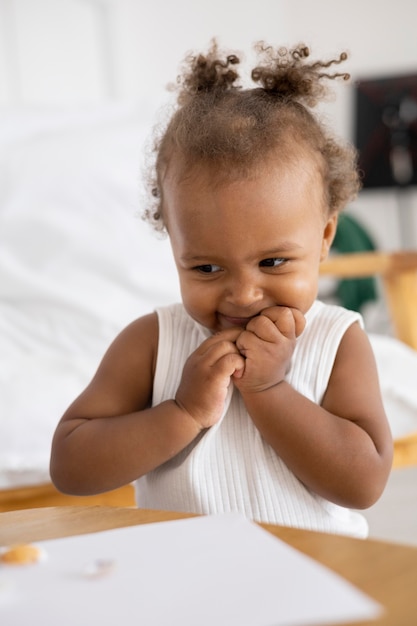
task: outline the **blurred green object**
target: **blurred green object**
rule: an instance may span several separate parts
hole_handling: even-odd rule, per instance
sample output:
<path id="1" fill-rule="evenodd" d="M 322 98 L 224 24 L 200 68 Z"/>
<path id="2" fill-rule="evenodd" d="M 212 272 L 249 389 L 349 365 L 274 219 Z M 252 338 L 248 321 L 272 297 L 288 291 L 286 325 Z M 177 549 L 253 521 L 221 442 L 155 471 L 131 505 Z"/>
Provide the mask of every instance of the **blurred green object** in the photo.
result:
<path id="1" fill-rule="evenodd" d="M 358 221 L 348 214 L 340 214 L 335 238 L 331 250 L 343 254 L 368 251 L 374 251 L 376 247 L 371 237 L 367 231 Z M 343 279 L 339 281 L 336 289 L 336 294 L 341 305 L 348 309 L 360 312 L 363 306 L 368 302 L 377 300 L 378 296 L 377 291 L 376 281 L 374 277 L 369 278 L 347 279 Z"/>

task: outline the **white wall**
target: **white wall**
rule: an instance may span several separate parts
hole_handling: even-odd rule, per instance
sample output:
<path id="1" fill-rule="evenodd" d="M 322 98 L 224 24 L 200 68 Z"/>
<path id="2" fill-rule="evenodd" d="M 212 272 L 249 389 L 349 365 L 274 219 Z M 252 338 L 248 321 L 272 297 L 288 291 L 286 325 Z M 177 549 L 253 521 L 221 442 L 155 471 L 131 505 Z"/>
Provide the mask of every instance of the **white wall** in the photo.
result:
<path id="1" fill-rule="evenodd" d="M 413 0 L 395 0 L 387 3 L 376 0 L 352 0 L 346 3 L 339 0 L 289 0 L 287 14 L 293 40 L 306 39 L 319 55 L 337 52 L 341 47 L 350 53 L 348 66 L 353 80 L 407 73 L 417 73 L 417 3 Z M 417 247 L 417 189 L 399 198 L 395 190 L 364 190 L 350 211 L 370 229 L 379 247 L 386 249 L 395 249 L 399 247 Z M 353 110 L 353 86 L 345 90 L 342 85 L 338 90 L 338 97 L 335 103 L 326 109 L 338 132 L 347 138 L 352 138 Z"/>
<path id="2" fill-rule="evenodd" d="M 330 57 L 342 50 L 350 51 L 350 59 L 346 66 L 353 79 L 417 71 L 417 4 L 415 0 L 396 0 L 390 3 L 374 0 L 198 0 L 0 0 L 0 103 L 21 102 L 43 103 L 93 102 L 111 96 L 121 98 L 144 98 L 158 105 L 167 98 L 165 85 L 176 78 L 180 62 L 186 51 L 204 49 L 213 35 L 228 48 L 244 50 L 250 60 L 252 43 L 261 38 L 273 44 L 291 45 L 303 40 L 311 47 L 313 55 Z M 402 245 L 399 228 L 397 199 L 393 191 L 364 192 L 350 209 L 370 228 L 380 248 L 393 249 Z M 352 130 L 352 86 L 341 85 L 337 89 L 337 99 L 324 107 L 323 112 L 339 133 L 350 139 Z M 417 197 L 414 191 L 408 200 L 411 225 L 409 229 L 411 245 L 417 247 Z M 106 56 L 99 54 L 105 41 L 110 44 Z M 100 11 L 100 21 L 93 17 L 97 7 Z"/>
<path id="3" fill-rule="evenodd" d="M 214 34 L 225 46 L 245 50 L 250 59 L 251 44 L 261 38 L 272 43 L 291 45 L 300 41 L 306 42 L 315 54 L 329 57 L 343 50 L 349 51 L 350 59 L 346 66 L 354 79 L 417 71 L 417 4 L 415 0 L 397 0 L 388 4 L 377 0 L 348 1 L 334 0 L 260 0 L 249 2 L 237 0 L 211 0 L 204 3 L 187 0 L 177 0 L 169 4 L 162 0 L 146 3 L 133 0 L 123 0 L 117 27 L 119 66 L 122 70 L 119 76 L 119 90 L 130 95 L 145 88 L 163 97 L 162 87 L 176 76 L 178 65 L 186 50 L 204 48 Z M 404 203 L 402 215 L 406 225 L 407 239 L 402 236 L 398 198 L 395 191 L 363 191 L 350 211 L 372 232 L 378 246 L 385 249 L 417 246 L 417 192 L 413 191 Z M 339 134 L 350 139 L 352 135 L 352 86 L 341 85 L 336 90 L 337 98 L 322 109 Z"/>
<path id="4" fill-rule="evenodd" d="M 82 0 L 0 0 L 0 103 L 64 103 L 80 99 L 86 101 L 98 100 L 104 93 L 104 72 L 100 72 L 100 51 L 98 43 L 99 33 L 94 9 L 89 2 Z"/>

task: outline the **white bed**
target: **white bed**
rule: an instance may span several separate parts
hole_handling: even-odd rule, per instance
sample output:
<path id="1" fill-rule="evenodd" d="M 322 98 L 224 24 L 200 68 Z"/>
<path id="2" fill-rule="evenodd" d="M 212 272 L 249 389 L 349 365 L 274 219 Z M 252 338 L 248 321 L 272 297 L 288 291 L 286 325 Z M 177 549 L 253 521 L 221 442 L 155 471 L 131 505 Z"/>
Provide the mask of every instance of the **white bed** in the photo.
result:
<path id="1" fill-rule="evenodd" d="M 168 241 L 159 239 L 141 219 L 142 201 L 141 171 L 144 146 L 156 117 L 157 103 L 144 100 L 118 102 L 109 98 L 111 79 L 103 82 L 101 96 L 95 104 L 76 104 L 68 98 L 69 104 L 26 104 L 23 89 L 16 89 L 12 78 L 10 90 L 21 97 L 10 97 L 0 110 L 0 477 L 0 489 L 24 488 L 48 483 L 50 443 L 55 426 L 65 408 L 92 376 L 104 351 L 119 330 L 130 321 L 158 305 L 178 300 L 179 290 Z M 387 410 L 395 438 L 417 431 L 417 388 L 415 384 L 417 353 L 389 336 L 372 335 Z M 95 34 L 103 19 L 100 3 L 91 2 L 88 17 Z M 101 74 L 104 37 L 98 37 L 97 72 Z M 8 68 L 12 70 L 17 62 L 12 53 L 14 44 L 9 32 Z M 5 10 L 1 17 L 11 19 Z"/>
<path id="2" fill-rule="evenodd" d="M 143 123 L 140 103 L 129 105 L 110 105 L 65 112 L 15 110 L 3 111 L 0 130 L 0 170 L 2 178 L 0 208 L 0 388 L 1 406 L 0 429 L 0 488 L 36 483 L 48 479 L 48 459 L 51 434 L 60 414 L 91 377 L 104 351 L 119 330 L 137 316 L 153 310 L 155 304 L 169 302 L 178 297 L 177 283 L 168 242 L 157 237 L 140 217 L 140 154 L 144 136 L 150 131 Z"/>

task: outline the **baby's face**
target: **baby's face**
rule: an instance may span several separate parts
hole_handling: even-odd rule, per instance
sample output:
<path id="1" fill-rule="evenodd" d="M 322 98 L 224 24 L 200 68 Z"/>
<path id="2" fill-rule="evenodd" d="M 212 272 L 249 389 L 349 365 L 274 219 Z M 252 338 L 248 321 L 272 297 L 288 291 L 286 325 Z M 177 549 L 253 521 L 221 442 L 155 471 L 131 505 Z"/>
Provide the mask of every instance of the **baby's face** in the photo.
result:
<path id="1" fill-rule="evenodd" d="M 180 281 L 183 303 L 190 316 L 213 332 L 235 326 L 245 327 L 250 319 L 266 308 L 278 305 L 295 308 L 306 314 L 317 296 L 319 264 L 326 256 L 333 238 L 337 222 L 336 217 L 327 218 L 323 204 L 323 191 L 321 179 L 312 163 L 304 160 L 297 164 L 281 166 L 274 164 L 266 167 L 254 178 L 214 184 L 209 172 L 200 167 L 190 173 L 186 180 L 178 180 L 174 171 L 167 175 L 163 185 L 164 213 Z"/>

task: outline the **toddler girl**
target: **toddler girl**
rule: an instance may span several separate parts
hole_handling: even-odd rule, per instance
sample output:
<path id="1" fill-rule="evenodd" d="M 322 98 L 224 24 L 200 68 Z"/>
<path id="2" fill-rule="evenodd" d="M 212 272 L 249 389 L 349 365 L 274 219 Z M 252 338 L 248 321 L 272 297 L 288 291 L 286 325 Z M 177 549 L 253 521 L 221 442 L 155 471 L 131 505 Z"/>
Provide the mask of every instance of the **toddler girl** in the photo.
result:
<path id="1" fill-rule="evenodd" d="M 211 514 L 238 510 L 253 520 L 366 537 L 367 523 L 354 509 L 367 508 L 378 499 L 386 483 L 392 460 L 392 441 L 381 398 L 374 358 L 359 314 L 317 301 L 319 264 L 327 255 L 337 228 L 338 213 L 355 197 L 359 187 L 354 150 L 332 137 L 311 110 L 325 93 L 324 81 L 347 75 L 329 72 L 347 56 L 328 62 L 310 62 L 308 49 L 301 45 L 291 50 L 258 45 L 259 65 L 251 72 L 255 86 L 243 89 L 239 84 L 237 55 L 221 55 L 215 42 L 206 55 L 190 56 L 178 81 L 178 105 L 157 144 L 155 175 L 151 183 L 152 204 L 145 213 L 158 229 L 168 232 L 180 281 L 182 301 L 133 321 L 112 343 L 89 386 L 66 411 L 55 431 L 51 460 L 51 477 L 62 492 L 92 495 L 136 480 L 137 505 L 141 507 Z"/>

